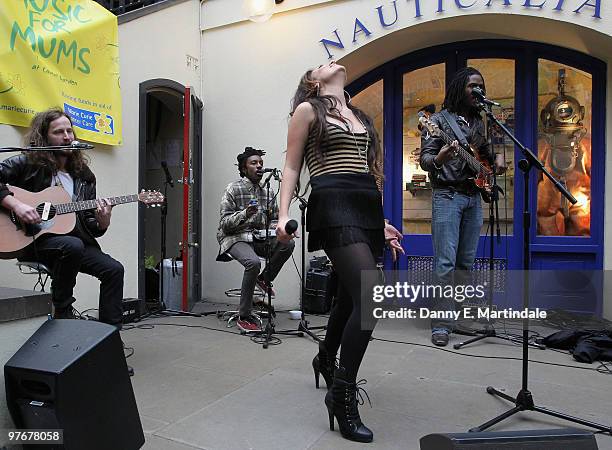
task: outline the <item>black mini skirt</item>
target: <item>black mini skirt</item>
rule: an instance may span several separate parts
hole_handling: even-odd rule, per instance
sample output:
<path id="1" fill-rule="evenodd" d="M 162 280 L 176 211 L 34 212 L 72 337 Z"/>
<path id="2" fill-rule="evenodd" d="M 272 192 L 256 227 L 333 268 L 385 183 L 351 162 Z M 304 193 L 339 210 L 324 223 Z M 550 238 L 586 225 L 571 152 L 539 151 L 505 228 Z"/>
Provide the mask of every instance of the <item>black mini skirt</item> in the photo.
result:
<path id="1" fill-rule="evenodd" d="M 362 242 L 368 244 L 376 257 L 382 256 L 385 244 L 384 233 L 384 219 L 382 205 L 382 197 L 376 184 L 374 176 L 365 174 L 327 174 L 314 177 L 310 180 L 312 190 L 308 202 L 306 225 L 308 233 L 308 252 L 324 249 L 342 247 L 350 244 Z"/>

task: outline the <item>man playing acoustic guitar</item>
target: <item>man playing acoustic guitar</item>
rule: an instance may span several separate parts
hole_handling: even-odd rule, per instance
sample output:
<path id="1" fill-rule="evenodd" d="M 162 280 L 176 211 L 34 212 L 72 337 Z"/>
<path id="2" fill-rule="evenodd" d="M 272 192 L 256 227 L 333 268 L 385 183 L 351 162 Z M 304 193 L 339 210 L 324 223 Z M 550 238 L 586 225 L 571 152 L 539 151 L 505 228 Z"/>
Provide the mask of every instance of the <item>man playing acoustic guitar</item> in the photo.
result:
<path id="1" fill-rule="evenodd" d="M 52 270 L 52 299 L 54 306 L 54 318 L 74 318 L 72 306 L 77 274 L 81 272 L 94 276 L 100 280 L 99 311 L 99 321 L 121 328 L 124 269 L 121 263 L 101 251 L 96 239 L 105 233 L 110 224 L 112 208 L 105 199 L 97 201 L 97 209 L 78 212 L 75 229 L 67 235 L 43 235 L 19 255 L 19 259 L 41 262 Z M 36 209 L 20 201 L 11 194 L 5 184 L 25 189 L 32 192 L 39 192 L 51 186 L 62 186 L 75 201 L 96 200 L 96 179 L 80 150 L 32 151 L 0 161 L 0 205 L 11 212 L 24 224 L 36 224 L 42 221 Z M 53 108 L 38 114 L 33 118 L 30 129 L 25 138 L 26 146 L 56 146 L 69 145 L 76 139 L 71 120 L 62 109 Z"/>
<path id="2" fill-rule="evenodd" d="M 483 220 L 481 206 L 481 197 L 477 187 L 472 180 L 474 176 L 464 159 L 460 158 L 459 137 L 453 130 L 450 122 L 454 120 L 469 145 L 475 149 L 479 158 L 491 164 L 495 163 L 495 170 L 500 174 L 505 171 L 505 162 L 502 154 L 492 157 L 476 100 L 472 94 L 472 88 L 477 87 L 485 91 L 483 76 L 475 69 L 469 67 L 460 70 L 456 73 L 447 88 L 442 111 L 432 116 L 431 120 L 443 131 L 457 140 L 448 145 L 439 137 L 426 132 L 422 136 L 420 163 L 422 169 L 428 171 L 432 187 L 432 239 L 434 258 L 434 269 L 437 282 L 443 285 L 451 285 L 454 270 L 470 271 L 474 261 Z M 445 319 L 432 319 L 432 341 L 435 345 L 444 346 L 448 344 L 449 334 L 454 328 L 453 322 Z M 455 311 L 454 299 L 439 299 L 436 306 L 438 310 Z"/>

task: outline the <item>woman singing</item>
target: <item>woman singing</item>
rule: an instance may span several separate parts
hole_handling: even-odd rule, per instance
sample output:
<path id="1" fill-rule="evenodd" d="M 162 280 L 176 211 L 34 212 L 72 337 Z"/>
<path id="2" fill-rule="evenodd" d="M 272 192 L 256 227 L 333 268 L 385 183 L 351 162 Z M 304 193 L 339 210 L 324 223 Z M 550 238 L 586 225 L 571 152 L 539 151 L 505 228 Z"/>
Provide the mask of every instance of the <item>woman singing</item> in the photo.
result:
<path id="1" fill-rule="evenodd" d="M 285 232 L 289 207 L 305 159 L 311 177 L 310 181 L 312 189 L 308 204 L 307 225 L 309 251 L 324 250 L 337 272 L 340 286 L 337 300 L 330 314 L 326 335 L 313 362 L 317 386 L 319 373 L 324 377 L 328 390 L 325 400 L 332 431 L 335 415 L 342 435 L 348 439 L 361 442 L 372 442 L 374 433 L 361 422 L 357 406 L 357 374 L 371 335 L 373 326 L 366 330 L 361 327 L 361 271 L 376 270 L 376 259 L 382 255 L 386 240 L 392 251 L 394 260 L 398 251 L 404 253 L 400 243 L 402 234 L 384 220 L 381 194 L 377 187 L 376 178 L 382 179 L 382 152 L 379 140 L 371 119 L 363 112 L 351 104 L 344 90 L 347 78 L 345 67 L 333 62 L 308 71 L 301 79 L 291 105 L 286 161 L 283 173 L 277 236 L 280 241 L 294 238 Z M 341 347 L 339 365 L 336 369 L 336 354 Z"/>

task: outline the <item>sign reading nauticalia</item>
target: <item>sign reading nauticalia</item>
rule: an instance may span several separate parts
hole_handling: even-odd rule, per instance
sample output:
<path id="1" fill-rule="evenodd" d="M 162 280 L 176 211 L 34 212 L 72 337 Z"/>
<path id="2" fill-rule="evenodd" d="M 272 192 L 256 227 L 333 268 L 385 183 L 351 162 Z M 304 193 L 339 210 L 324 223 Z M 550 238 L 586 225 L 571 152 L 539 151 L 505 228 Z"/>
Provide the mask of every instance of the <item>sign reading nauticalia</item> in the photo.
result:
<path id="1" fill-rule="evenodd" d="M 452 11 L 462 13 L 469 12 L 484 6 L 487 11 L 511 12 L 517 10 L 538 12 L 548 10 L 558 13 L 579 14 L 585 14 L 597 19 L 602 19 L 601 12 L 601 6 L 604 0 L 394 0 L 385 5 L 379 5 L 372 9 L 372 15 L 368 17 L 356 17 L 352 25 L 352 33 L 343 34 L 336 29 L 332 31 L 329 38 L 322 38 L 320 42 L 329 59 L 334 56 L 333 51 L 344 50 L 345 44 L 350 39 L 354 45 L 359 39 L 368 37 L 374 33 L 374 27 L 388 29 L 398 25 L 403 16 L 408 18 L 411 14 L 415 19 L 426 18 L 428 14 L 434 14 L 439 17 Z"/>
<path id="2" fill-rule="evenodd" d="M 91 141 L 114 145 L 121 145 L 121 100 L 119 82 L 119 58 L 117 17 L 92 0 L 2 0 L 2 9 L 0 13 L 0 123 L 22 126 L 28 126 L 34 114 L 53 106 L 61 106 L 71 118 L 80 138 Z"/>

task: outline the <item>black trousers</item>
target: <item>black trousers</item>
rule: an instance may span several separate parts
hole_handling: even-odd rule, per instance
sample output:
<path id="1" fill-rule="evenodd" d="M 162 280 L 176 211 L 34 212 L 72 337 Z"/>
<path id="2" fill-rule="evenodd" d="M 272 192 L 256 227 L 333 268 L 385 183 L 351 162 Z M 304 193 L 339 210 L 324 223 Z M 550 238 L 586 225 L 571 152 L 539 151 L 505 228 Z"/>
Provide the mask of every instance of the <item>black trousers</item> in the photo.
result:
<path id="1" fill-rule="evenodd" d="M 63 309 L 69 307 L 74 302 L 73 291 L 76 284 L 77 273 L 81 272 L 95 277 L 100 280 L 99 304 L 99 321 L 117 326 L 121 326 L 123 314 L 122 307 L 124 276 L 124 268 L 121 263 L 101 251 L 98 247 L 84 243 L 79 237 L 71 236 L 44 236 L 37 240 L 19 259 L 39 262 L 47 266 L 51 271 L 52 285 L 52 298 L 55 308 Z"/>

